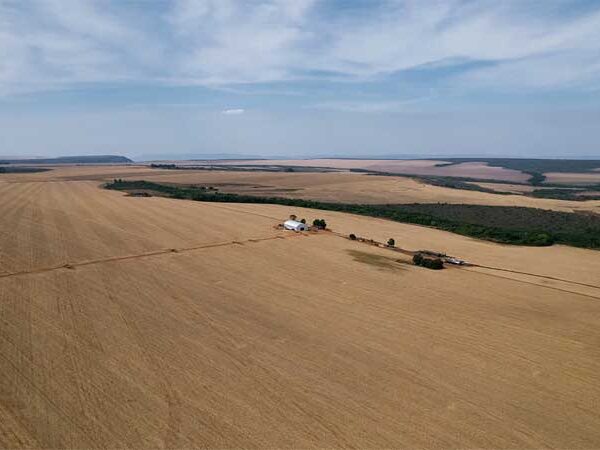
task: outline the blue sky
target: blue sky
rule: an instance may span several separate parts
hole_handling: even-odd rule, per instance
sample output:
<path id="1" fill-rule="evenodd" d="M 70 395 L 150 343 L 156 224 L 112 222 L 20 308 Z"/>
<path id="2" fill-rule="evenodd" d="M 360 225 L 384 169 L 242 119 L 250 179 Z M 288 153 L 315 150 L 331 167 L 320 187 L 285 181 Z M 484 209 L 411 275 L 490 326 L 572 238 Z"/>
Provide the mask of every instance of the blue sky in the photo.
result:
<path id="1" fill-rule="evenodd" d="M 224 153 L 246 155 L 307 157 L 316 156 L 437 156 L 600 157 L 600 0 L 92 0 L 0 0 L 0 156 L 20 156 L 116 153 L 141 158 Z"/>

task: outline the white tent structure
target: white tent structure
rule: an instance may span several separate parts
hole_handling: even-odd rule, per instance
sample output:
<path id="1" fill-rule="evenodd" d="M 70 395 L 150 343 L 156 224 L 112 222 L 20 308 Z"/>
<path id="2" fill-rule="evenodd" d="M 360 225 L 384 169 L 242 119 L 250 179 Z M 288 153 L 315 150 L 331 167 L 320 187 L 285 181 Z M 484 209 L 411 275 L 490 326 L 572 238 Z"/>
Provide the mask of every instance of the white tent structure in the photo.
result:
<path id="1" fill-rule="evenodd" d="M 305 231 L 309 228 L 308 227 L 307 225 L 301 222 L 294 220 L 288 220 L 284 222 L 284 228 L 288 230 L 299 231 Z"/>

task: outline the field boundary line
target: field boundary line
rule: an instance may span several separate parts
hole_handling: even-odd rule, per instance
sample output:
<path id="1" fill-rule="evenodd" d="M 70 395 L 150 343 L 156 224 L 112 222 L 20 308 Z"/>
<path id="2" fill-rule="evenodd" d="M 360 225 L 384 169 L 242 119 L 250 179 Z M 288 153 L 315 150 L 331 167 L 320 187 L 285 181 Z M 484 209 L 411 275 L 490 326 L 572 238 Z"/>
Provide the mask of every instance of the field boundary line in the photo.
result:
<path id="1" fill-rule="evenodd" d="M 481 274 L 481 275 L 509 280 L 519 283 L 522 283 L 544 288 L 551 289 L 557 291 L 573 294 L 595 299 L 600 300 L 600 296 L 596 296 L 589 294 L 584 293 L 561 288 L 559 287 L 536 283 L 532 281 L 521 280 L 513 278 L 507 276 L 503 276 L 496 274 L 483 272 L 466 268 L 461 269 L 472 273 Z M 592 287 L 598 289 L 600 288 Z"/>
<path id="2" fill-rule="evenodd" d="M 506 272 L 524 275 L 536 277 L 541 278 L 573 284 L 579 285 L 596 289 L 600 289 L 600 286 L 579 282 L 560 278 L 551 276 L 537 274 L 515 270 L 477 264 L 474 263 L 470 265 L 473 267 L 478 267 L 486 269 Z"/>
<path id="3" fill-rule="evenodd" d="M 221 247 L 239 245 L 243 245 L 246 243 L 254 243 L 272 240 L 292 238 L 300 236 L 297 232 L 286 236 L 280 234 L 273 236 L 258 238 L 250 238 L 242 240 L 234 240 L 186 247 L 163 249 L 144 253 L 109 257 L 70 263 L 69 262 L 54 266 L 21 271 L 4 273 L 0 274 L 0 279 L 51 272 L 63 269 L 72 270 L 78 267 L 114 262 L 145 258 L 164 255 L 190 252 L 198 250 Z"/>

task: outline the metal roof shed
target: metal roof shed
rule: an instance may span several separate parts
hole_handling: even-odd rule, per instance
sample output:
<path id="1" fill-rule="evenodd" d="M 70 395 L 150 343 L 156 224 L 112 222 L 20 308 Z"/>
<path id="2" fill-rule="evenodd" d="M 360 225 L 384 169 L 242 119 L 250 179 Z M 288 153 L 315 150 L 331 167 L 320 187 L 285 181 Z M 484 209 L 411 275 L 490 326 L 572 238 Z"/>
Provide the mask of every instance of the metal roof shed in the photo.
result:
<path id="1" fill-rule="evenodd" d="M 288 220 L 284 222 L 284 228 L 289 230 L 298 231 L 305 231 L 308 229 L 307 225 L 301 222 L 294 220 Z"/>

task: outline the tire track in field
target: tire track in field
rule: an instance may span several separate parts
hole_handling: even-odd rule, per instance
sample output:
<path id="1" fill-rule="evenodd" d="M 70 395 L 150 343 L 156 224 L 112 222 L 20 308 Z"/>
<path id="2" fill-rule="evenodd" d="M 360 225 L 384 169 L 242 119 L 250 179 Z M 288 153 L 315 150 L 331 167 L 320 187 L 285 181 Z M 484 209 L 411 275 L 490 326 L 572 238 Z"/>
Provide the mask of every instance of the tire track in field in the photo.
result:
<path id="1" fill-rule="evenodd" d="M 600 286 L 569 280 L 556 277 L 526 272 L 509 269 L 496 267 L 477 264 L 471 264 L 471 266 L 476 267 L 492 270 L 512 273 L 541 278 L 562 282 L 579 285 L 596 289 L 600 289 Z"/>
<path id="2" fill-rule="evenodd" d="M 93 430 L 81 423 L 60 403 L 42 388 L 29 374 L 25 372 L 9 358 L 0 353 L 0 359 L 4 360 L 2 367 L 20 380 L 20 383 L 26 386 L 30 398 L 32 397 L 41 402 L 51 407 L 56 416 L 62 420 L 64 424 L 68 424 L 74 429 L 78 430 L 81 437 L 88 442 L 89 448 L 98 447 L 98 443 L 94 437 Z M 40 440 L 40 436 L 35 432 L 31 434 L 36 440 Z"/>
<path id="3" fill-rule="evenodd" d="M 78 262 L 66 263 L 60 265 L 0 274 L 0 279 L 51 272 L 63 269 L 75 269 L 75 268 L 105 263 L 145 258 L 176 253 L 184 253 L 204 249 L 222 247 L 236 245 L 243 245 L 246 243 L 255 243 L 265 241 L 280 239 L 293 238 L 301 235 L 294 234 L 287 236 L 279 235 L 261 238 L 250 238 L 243 240 L 237 240 L 214 243 L 178 248 L 163 249 L 155 251 L 142 253 L 138 254 L 108 257 Z"/>
<path id="4" fill-rule="evenodd" d="M 152 245 L 151 239 L 143 239 L 133 231 L 138 228 L 134 225 L 128 225 L 127 230 L 116 227 L 116 222 L 120 222 L 122 215 L 114 209 L 114 201 L 102 202 L 95 196 L 84 191 L 90 187 L 82 185 L 81 192 L 76 193 L 66 185 L 62 185 L 71 196 L 70 203 L 71 209 L 69 213 L 76 222 L 81 224 L 80 229 L 81 238 L 79 242 L 83 244 L 81 248 L 86 247 L 83 255 L 77 259 L 94 257 L 98 258 L 107 257 L 114 255 L 114 249 L 117 248 L 124 252 L 137 253 L 148 249 L 157 248 L 156 244 Z"/>
<path id="5" fill-rule="evenodd" d="M 166 406 L 166 428 L 162 437 L 164 448 L 179 448 L 177 443 L 180 438 L 181 417 L 185 412 L 182 406 L 183 400 L 168 375 L 170 369 L 163 360 L 155 355 L 149 348 L 150 343 L 139 321 L 128 319 L 136 316 L 134 308 L 126 302 L 118 302 L 106 287 L 111 284 L 105 282 L 103 285 L 108 297 L 119 313 L 119 315 L 140 353 L 141 358 L 146 362 L 146 366 L 154 376 L 156 382 L 160 387 L 160 397 Z M 129 282 L 129 287 L 135 291 L 137 298 L 144 298 L 145 280 L 134 279 Z"/>
<path id="6" fill-rule="evenodd" d="M 219 202 L 219 205 L 215 204 L 217 202 L 199 202 L 206 206 L 209 206 L 214 208 L 226 210 L 234 212 L 239 213 L 250 215 L 276 220 L 280 222 L 282 221 L 281 217 L 275 217 L 264 214 L 257 213 L 239 209 L 222 206 Z"/>
<path id="7" fill-rule="evenodd" d="M 10 227 L 0 227 L 0 270 L 5 266 L 11 267 L 15 262 L 15 256 L 19 256 L 22 248 L 20 244 L 23 240 L 23 231 L 31 228 L 29 216 L 32 204 L 32 195 L 37 195 L 39 188 L 32 186 L 21 187 L 19 186 L 15 189 L 11 188 L 10 195 L 2 195 L 2 201 L 0 204 L 0 224 L 11 224 Z"/>
<path id="8" fill-rule="evenodd" d="M 510 277 L 511 276 L 504 276 L 497 274 L 484 272 L 475 270 L 471 270 L 468 268 L 461 268 L 469 272 L 487 276 L 497 278 L 514 281 L 515 282 L 527 284 L 539 287 L 550 289 L 557 291 L 573 294 L 595 299 L 600 300 L 600 296 L 596 296 L 577 291 L 562 288 L 545 284 L 537 283 L 533 281 L 529 281 Z M 587 287 L 591 287 L 595 289 L 600 289 L 599 287 L 588 285 L 581 283 L 563 280 L 560 280 L 560 282 L 576 284 L 581 284 Z M 533 277 L 548 278 L 552 279 L 552 277 L 548 277 L 540 275 L 530 274 L 525 274 Z M 515 273 L 522 274 L 522 272 L 514 271 Z"/>
<path id="9" fill-rule="evenodd" d="M 126 204 L 131 205 L 132 211 L 135 207 L 135 220 L 128 223 L 127 226 L 116 225 L 116 232 L 120 233 L 125 232 L 131 234 L 131 230 L 136 228 L 135 223 L 137 221 L 142 222 L 148 230 L 146 236 L 162 235 L 163 234 L 175 238 L 184 243 L 190 241 L 190 233 L 186 231 L 189 226 L 189 221 L 185 227 L 174 225 L 182 219 L 173 215 L 166 220 L 157 220 L 157 217 L 163 217 L 163 210 L 160 205 L 156 205 L 152 202 L 144 202 L 143 204 L 134 201 Z M 102 198 L 91 195 L 98 203 L 104 206 L 98 210 L 107 211 L 106 218 L 122 216 L 122 205 L 116 203 L 111 196 L 102 196 Z M 94 191 L 99 188 L 95 186 L 89 188 Z M 120 196 L 120 200 L 126 200 L 124 196 Z M 180 213 L 185 213 L 185 211 L 180 211 Z M 138 235 L 135 239 L 139 239 Z"/>

